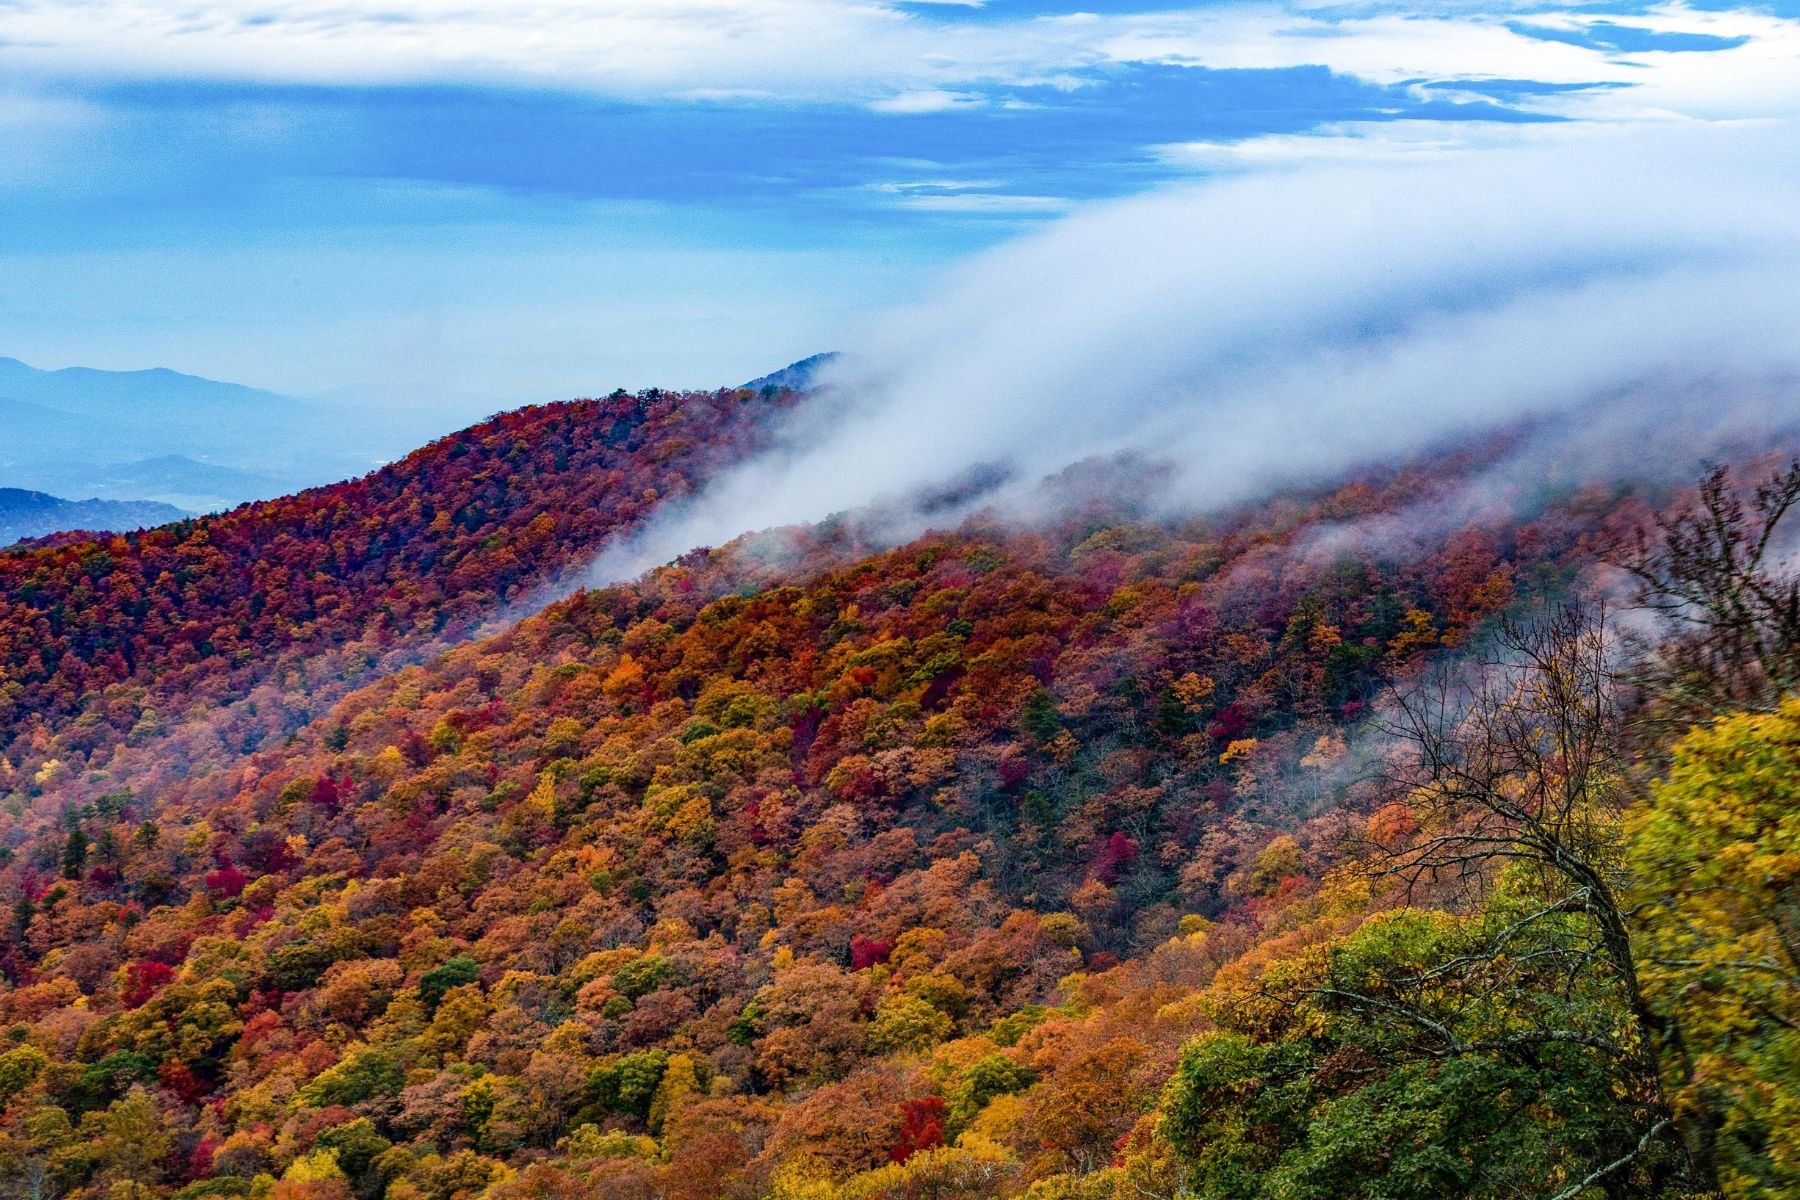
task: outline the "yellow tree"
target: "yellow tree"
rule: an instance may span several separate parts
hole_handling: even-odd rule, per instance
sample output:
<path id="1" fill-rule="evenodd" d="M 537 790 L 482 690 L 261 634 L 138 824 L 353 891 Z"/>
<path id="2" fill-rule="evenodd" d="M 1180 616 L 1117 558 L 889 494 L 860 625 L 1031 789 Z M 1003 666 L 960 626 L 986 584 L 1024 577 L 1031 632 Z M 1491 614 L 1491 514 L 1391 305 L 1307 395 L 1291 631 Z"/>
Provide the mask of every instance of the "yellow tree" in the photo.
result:
<path id="1" fill-rule="evenodd" d="M 1668 778 L 1653 787 L 1651 801 L 1630 818 L 1628 852 L 1633 867 L 1646 991 L 1679 1028 L 1686 1055 L 1685 1078 L 1671 1081 L 1677 1107 L 1700 1113 L 1715 1131 L 1722 1184 L 1730 1195 L 1772 1198 L 1800 1193 L 1800 698 L 1789 698 L 1773 713 L 1736 715 L 1694 730 L 1677 744 Z"/>

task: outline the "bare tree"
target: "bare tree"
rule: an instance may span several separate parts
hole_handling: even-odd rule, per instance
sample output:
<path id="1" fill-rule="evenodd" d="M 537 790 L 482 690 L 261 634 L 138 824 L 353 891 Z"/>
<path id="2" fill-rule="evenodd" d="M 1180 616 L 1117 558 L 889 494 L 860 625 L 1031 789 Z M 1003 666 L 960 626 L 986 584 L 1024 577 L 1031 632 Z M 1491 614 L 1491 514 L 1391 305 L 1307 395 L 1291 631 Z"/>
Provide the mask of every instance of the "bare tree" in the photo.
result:
<path id="1" fill-rule="evenodd" d="M 1725 466 L 1708 467 L 1692 502 L 1670 515 L 1659 515 L 1614 554 L 1614 561 L 1638 581 L 1640 605 L 1663 618 L 1662 636 L 1643 663 L 1648 693 L 1673 719 L 1685 722 L 1749 708 L 1767 708 L 1800 684 L 1800 580 L 1782 571 L 1779 526 L 1800 498 L 1800 460 L 1743 494 Z"/>
<path id="2" fill-rule="evenodd" d="M 1382 869 L 1401 882 L 1407 898 L 1471 909 L 1487 900 L 1502 869 L 1530 879 L 1530 899 L 1460 958 L 1371 989 L 1335 983 L 1331 998 L 1417 1029 L 1418 1050 L 1438 1056 L 1497 1052 L 1527 1056 L 1552 1042 L 1612 1056 L 1633 1100 L 1634 1137 L 1562 1195 L 1596 1185 L 1617 1193 L 1630 1173 L 1645 1172 L 1685 1195 L 1718 1195 L 1715 1114 L 1670 1104 L 1671 1085 L 1689 1093 L 1695 1070 L 1678 1024 L 1646 998 L 1626 884 L 1621 812 L 1639 796 L 1645 750 L 1658 751 L 1671 731 L 1723 713 L 1771 707 L 1800 685 L 1800 582 L 1784 570 L 1781 523 L 1800 500 L 1800 461 L 1746 492 L 1724 467 L 1710 467 L 1687 506 L 1656 518 L 1620 547 L 1613 560 L 1637 581 L 1639 604 L 1658 618 L 1654 632 L 1630 646 L 1610 628 L 1605 607 L 1563 606 L 1535 621 L 1503 620 L 1481 658 L 1452 665 L 1388 699 L 1386 731 L 1396 742 L 1384 785 L 1418 815 L 1420 832 L 1377 855 Z M 1449 975 L 1484 997 L 1551 979 L 1590 979 L 1603 980 L 1622 1023 L 1584 1021 L 1579 1005 L 1548 1005 L 1501 1041 L 1473 1042 L 1431 1017 L 1430 1001 Z"/>
<path id="3" fill-rule="evenodd" d="M 1616 893 L 1623 856 L 1617 825 L 1627 767 L 1619 736 L 1623 721 L 1619 663 L 1606 629 L 1605 611 L 1567 606 L 1536 622 L 1501 620 L 1491 653 L 1468 670 L 1448 669 L 1392 697 L 1384 729 L 1401 747 L 1387 770 L 1386 784 L 1418 811 L 1429 834 L 1387 853 L 1387 868 L 1414 890 L 1423 885 L 1483 888 L 1498 865 L 1515 861 L 1530 865 L 1547 883 L 1558 880 L 1597 921 L 1611 959 L 1632 980 L 1628 925 Z"/>
<path id="4" fill-rule="evenodd" d="M 1510 865 L 1533 875 L 1541 901 L 1461 968 L 1488 973 L 1527 940 L 1533 925 L 1580 913 L 1590 934 L 1533 950 L 1562 957 L 1569 978 L 1594 972 L 1611 982 L 1629 1024 L 1627 1036 L 1601 1039 L 1590 1029 L 1524 1030 L 1522 1042 L 1587 1044 L 1616 1055 L 1646 1117 L 1639 1147 L 1607 1168 L 1608 1174 L 1656 1148 L 1666 1154 L 1684 1188 L 1698 1194 L 1718 1192 L 1709 1121 L 1674 1113 L 1663 1088 L 1664 1068 L 1687 1069 L 1678 1030 L 1648 1002 L 1642 985 L 1629 914 L 1621 898 L 1624 868 L 1620 813 L 1630 797 L 1622 665 L 1603 607 L 1565 606 L 1534 622 L 1503 620 L 1490 653 L 1470 670 L 1445 672 L 1392 698 L 1386 731 L 1399 743 L 1386 783 L 1420 814 L 1421 835 L 1384 853 L 1384 867 L 1409 889 L 1479 898 L 1500 868 Z"/>

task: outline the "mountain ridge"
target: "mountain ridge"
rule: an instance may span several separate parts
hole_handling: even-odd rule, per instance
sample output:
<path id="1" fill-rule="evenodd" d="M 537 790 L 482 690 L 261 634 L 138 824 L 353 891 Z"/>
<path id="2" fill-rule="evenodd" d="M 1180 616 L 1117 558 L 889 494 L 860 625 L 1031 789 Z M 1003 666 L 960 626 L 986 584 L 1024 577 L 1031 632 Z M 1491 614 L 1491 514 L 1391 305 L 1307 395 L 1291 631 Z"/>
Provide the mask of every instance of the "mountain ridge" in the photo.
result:
<path id="1" fill-rule="evenodd" d="M 190 514 L 174 506 L 153 501 L 71 500 L 24 489 L 0 487 L 0 548 L 14 542 L 76 531 L 99 533 L 141 529 L 185 519 Z"/>
<path id="2" fill-rule="evenodd" d="M 427 405 L 413 410 L 307 400 L 248 385 L 210 379 L 160 367 L 124 372 L 77 366 L 45 371 L 13 358 L 0 358 L 0 410 L 9 420 L 8 440 L 0 449 L 0 483 L 59 494 L 75 491 L 105 499 L 155 499 L 196 510 L 219 511 L 250 500 L 270 499 L 316 485 L 360 476 L 403 454 L 434 432 L 439 419 Z M 212 477 L 199 487 L 181 461 L 202 464 Z M 122 472 L 136 476 L 116 487 L 110 477 Z"/>
<path id="3" fill-rule="evenodd" d="M 178 399 L 184 402 L 213 405 L 259 403 L 286 406 L 301 403 L 293 398 L 265 389 L 203 377 L 160 367 L 120 371 L 80 366 L 52 369 L 34 367 L 16 358 L 0 356 L 0 396 L 48 404 L 52 407 L 74 406 L 70 411 L 93 415 L 110 403 Z"/>
<path id="4" fill-rule="evenodd" d="M 815 354 L 796 361 L 778 370 L 749 381 L 739 386 L 749 390 L 760 391 L 765 388 L 786 389 L 804 391 L 812 387 L 819 372 L 841 357 L 840 351 L 828 351 Z"/>

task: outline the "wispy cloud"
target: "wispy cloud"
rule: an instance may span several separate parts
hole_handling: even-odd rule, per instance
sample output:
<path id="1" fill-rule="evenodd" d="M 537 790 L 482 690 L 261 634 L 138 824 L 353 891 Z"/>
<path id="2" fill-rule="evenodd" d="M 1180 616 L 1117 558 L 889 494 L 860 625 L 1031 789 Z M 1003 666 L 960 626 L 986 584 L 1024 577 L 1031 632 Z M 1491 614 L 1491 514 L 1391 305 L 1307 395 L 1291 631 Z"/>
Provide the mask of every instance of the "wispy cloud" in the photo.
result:
<path id="1" fill-rule="evenodd" d="M 1206 174 L 1251 172 L 1337 164 L 1345 166 L 1428 162 L 1449 156 L 1514 147 L 1534 143 L 1549 143 L 1587 136 L 1579 127 L 1560 124 L 1521 126 L 1471 122 L 1403 119 L 1379 122 L 1357 121 L 1327 123 L 1300 133 L 1268 134 L 1228 141 L 1199 141 L 1163 144 L 1154 148 L 1160 159 L 1184 169 Z"/>
<path id="2" fill-rule="evenodd" d="M 932 89 L 921 91 L 913 91 L 872 101 L 868 104 L 873 111 L 897 114 L 915 114 L 940 112 L 986 103 L 985 98 L 976 93 Z"/>
<path id="3" fill-rule="evenodd" d="M 1556 83 L 1615 79 L 1650 85 L 1667 79 L 1666 98 L 1678 99 L 1721 81 L 1724 64 L 1794 62 L 1796 24 L 1754 9 L 1707 11 L 1666 4 L 1629 18 L 1507 4 L 1446 10 L 1440 15 L 1261 4 L 1180 8 L 1106 6 L 1106 13 L 1047 14 L 1026 3 L 962 20 L 965 6 L 846 0 L 619 0 L 600 5 L 559 0 L 479 0 L 451 7 L 425 0 L 265 0 L 249 8 L 235 0 L 97 0 L 77 6 L 57 0 L 16 0 L 0 9 L 0 59 L 16 69 L 142 78 L 205 78 L 356 85 L 437 82 L 546 85 L 639 99 L 770 99 L 865 103 L 898 112 L 965 104 L 981 88 L 1036 85 L 1081 86 L 1109 67 L 1152 63 L 1263 70 L 1317 64 L 1382 85 L 1426 77 L 1525 78 Z M 1756 67 L 1760 84 L 1779 84 Z"/>
<path id="4" fill-rule="evenodd" d="M 1477 0 L 1427 4 L 1014 0 L 986 5 L 830 0 L 0 0 L 0 315 L 14 353 L 51 361 L 162 362 L 303 391 L 348 386 L 343 355 L 318 350 L 348 336 L 410 347 L 424 319 L 447 331 L 439 376 L 426 355 L 396 353 L 421 395 L 482 374 L 497 406 L 574 390 L 738 379 L 824 345 L 842 315 L 917 287 L 916 269 L 989 246 L 1018 227 L 1197 175 L 1432 160 L 1565 138 L 1537 122 L 1662 128 L 1800 114 L 1800 24 L 1775 9 Z M 630 305 L 622 274 L 662 296 L 663 334 L 613 333 Z M 735 297 L 691 263 L 710 253 L 759 263 Z M 568 265 L 545 267 L 544 244 L 572 247 Z M 677 335 L 706 343 L 684 356 Z"/>
<path id="5" fill-rule="evenodd" d="M 742 532 L 915 494 L 995 463 L 1027 483 L 1085 456 L 1136 452 L 1170 462 L 1170 506 L 1222 504 L 1274 485 L 1309 482 L 1362 462 L 1395 460 L 1442 438 L 1546 419 L 1577 453 L 1631 453 L 1633 470 L 1649 469 L 1661 453 L 1684 475 L 1706 448 L 1750 429 L 1767 435 L 1800 419 L 1800 221 L 1790 200 L 1800 182 L 1800 130 L 1774 126 L 1600 133 L 1478 155 L 1360 167 L 1318 166 L 1226 180 L 1088 210 L 973 262 L 925 301 L 866 328 L 834 370 L 834 388 L 796 419 L 783 450 L 718 480 L 701 500 L 602 560 L 598 573 L 615 576 Z"/>

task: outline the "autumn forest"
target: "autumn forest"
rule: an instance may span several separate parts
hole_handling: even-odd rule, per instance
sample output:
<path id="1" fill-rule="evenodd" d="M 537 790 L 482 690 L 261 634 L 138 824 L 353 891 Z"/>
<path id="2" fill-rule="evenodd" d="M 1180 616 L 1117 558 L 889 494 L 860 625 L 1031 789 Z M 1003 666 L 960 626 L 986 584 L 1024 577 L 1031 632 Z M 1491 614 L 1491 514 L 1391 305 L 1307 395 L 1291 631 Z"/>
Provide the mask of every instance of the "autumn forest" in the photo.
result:
<path id="1" fill-rule="evenodd" d="M 1508 436 L 1469 440 L 1236 505 L 1173 514 L 1144 464 L 1078 463 L 1030 515 L 978 506 L 925 532 L 889 537 L 851 514 L 699 548 L 623 584 L 588 578 L 592 556 L 760 449 L 798 392 L 626 392 L 499 415 L 360 479 L 129 535 L 60 535 L 0 551 L 0 1197 L 100 1200 L 929 1200 L 1758 1199 L 1800 1195 L 1800 585 L 1786 567 L 1800 474 L 1768 446 L 1683 479 L 1507 475 Z"/>

